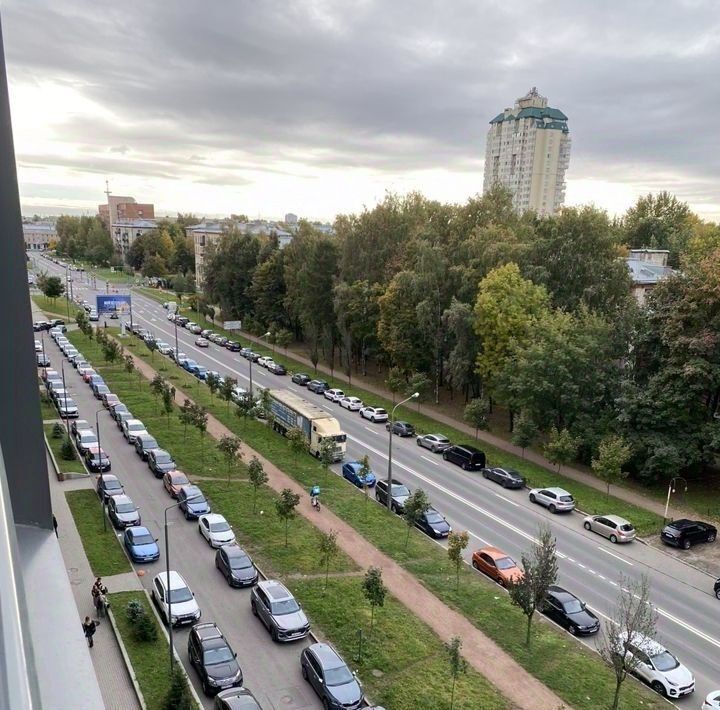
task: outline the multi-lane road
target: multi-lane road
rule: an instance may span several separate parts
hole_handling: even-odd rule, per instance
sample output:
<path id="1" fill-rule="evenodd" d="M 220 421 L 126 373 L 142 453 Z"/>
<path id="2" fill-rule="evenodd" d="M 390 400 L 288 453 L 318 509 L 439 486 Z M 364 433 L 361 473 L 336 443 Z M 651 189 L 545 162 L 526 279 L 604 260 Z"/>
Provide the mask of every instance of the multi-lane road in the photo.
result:
<path id="1" fill-rule="evenodd" d="M 422 487 L 428 494 L 434 506 L 444 514 L 455 530 L 468 530 L 472 541 L 467 556 L 477 547 L 493 544 L 519 560 L 521 552 L 531 546 L 540 523 L 548 523 L 556 537 L 559 556 L 559 583 L 582 598 L 604 621 L 616 603 L 622 576 L 636 580 L 644 573 L 650 578 L 652 600 L 657 609 L 659 638 L 696 676 L 696 695 L 677 701 L 680 706 L 692 707 L 711 690 L 720 686 L 720 603 L 713 595 L 711 577 L 655 549 L 637 542 L 619 546 L 584 530 L 580 514 L 553 516 L 544 509 L 529 503 L 526 491 L 505 491 L 477 474 L 463 471 L 416 445 L 414 439 L 396 439 L 393 444 L 393 475 L 412 488 Z M 302 395 L 332 412 L 348 435 L 347 459 L 369 456 L 376 474 L 384 476 L 387 469 L 388 436 L 383 425 L 374 425 L 291 382 L 289 377 L 279 377 L 254 364 L 252 382 L 267 387 L 285 387 Z M 249 363 L 237 354 L 211 344 L 208 350 L 194 346 L 195 336 L 179 327 L 177 333 L 180 349 L 207 367 L 232 376 L 247 384 Z M 174 346 L 175 328 L 167 319 L 167 313 L 157 301 L 133 293 L 133 319 L 162 339 Z M 74 291 L 93 303 L 95 292 L 76 280 Z M 43 269 L 64 276 L 64 269 L 35 254 Z M 582 641 L 593 647 L 595 640 L 590 638 Z"/>

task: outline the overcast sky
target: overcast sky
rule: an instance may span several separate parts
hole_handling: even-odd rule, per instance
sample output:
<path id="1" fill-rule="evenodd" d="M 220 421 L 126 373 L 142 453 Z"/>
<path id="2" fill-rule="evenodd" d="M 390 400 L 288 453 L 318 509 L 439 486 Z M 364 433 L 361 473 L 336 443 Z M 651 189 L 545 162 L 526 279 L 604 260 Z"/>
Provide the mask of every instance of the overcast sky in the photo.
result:
<path id="1" fill-rule="evenodd" d="M 568 204 L 592 202 L 617 214 L 646 192 L 670 189 L 706 218 L 720 220 L 720 11 L 716 0 L 684 0 L 503 0 L 344 0 L 126 0 L 114 4 L 89 0 L 4 0 L 2 14 L 23 212 L 95 211 L 109 179 L 111 192 L 155 203 L 157 213 L 192 212 L 201 215 L 240 213 L 278 219 L 288 212 L 323 220 L 374 205 L 388 191 L 418 190 L 434 198 L 458 203 L 481 191 L 487 121 L 534 86 L 569 117 L 572 145 L 567 194 Z"/>

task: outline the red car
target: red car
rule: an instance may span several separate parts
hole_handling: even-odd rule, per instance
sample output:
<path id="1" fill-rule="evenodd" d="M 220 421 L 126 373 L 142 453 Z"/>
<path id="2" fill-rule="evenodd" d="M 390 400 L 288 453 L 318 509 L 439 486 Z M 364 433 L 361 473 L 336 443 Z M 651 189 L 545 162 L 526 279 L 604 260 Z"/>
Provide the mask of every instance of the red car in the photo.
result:
<path id="1" fill-rule="evenodd" d="M 164 474 L 163 479 L 163 484 L 166 490 L 173 498 L 177 498 L 180 488 L 191 483 L 186 475 L 182 471 L 174 470 L 175 471 L 170 471 Z"/>
<path id="2" fill-rule="evenodd" d="M 511 582 L 521 580 L 524 575 L 523 571 L 519 568 L 513 559 L 497 548 L 491 547 L 487 547 L 474 551 L 472 557 L 472 565 L 475 569 L 484 573 L 490 577 L 499 584 L 505 587 Z"/>

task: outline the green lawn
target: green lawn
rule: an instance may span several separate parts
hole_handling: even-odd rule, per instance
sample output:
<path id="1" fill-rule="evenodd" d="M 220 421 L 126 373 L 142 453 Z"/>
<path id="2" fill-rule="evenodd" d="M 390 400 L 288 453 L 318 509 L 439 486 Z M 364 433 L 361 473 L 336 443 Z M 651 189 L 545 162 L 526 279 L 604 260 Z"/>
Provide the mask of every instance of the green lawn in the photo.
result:
<path id="1" fill-rule="evenodd" d="M 83 544 L 84 549 L 94 575 L 103 577 L 131 571 L 131 567 L 108 518 L 105 530 L 103 523 L 103 512 L 101 508 L 100 501 L 94 490 L 88 489 L 69 491 L 65 494 Z"/>
<path id="2" fill-rule="evenodd" d="M 50 419 L 58 419 L 59 415 L 57 410 L 53 404 L 44 386 L 45 385 L 40 385 L 40 405 L 41 417 L 43 421 Z"/>
<path id="3" fill-rule="evenodd" d="M 60 473 L 83 473 L 85 469 L 82 462 L 77 458 L 72 461 L 68 461 L 62 458 L 61 451 L 63 439 L 57 439 L 52 437 L 52 431 L 54 427 L 54 423 L 47 423 L 43 425 L 45 435 L 58 465 Z M 65 425 L 61 422 L 64 434 L 66 432 Z"/>
<path id="4" fill-rule="evenodd" d="M 34 294 L 31 298 L 40 310 L 42 310 L 47 316 L 51 316 L 63 319 L 67 322 L 74 322 L 74 317 L 77 312 L 77 305 L 71 302 L 69 304 L 69 317 L 68 314 L 68 299 L 63 296 L 56 299 L 50 299 L 41 294 Z"/>
<path id="5" fill-rule="evenodd" d="M 148 710 L 163 710 L 165 698 L 170 687 L 169 672 L 169 644 L 157 621 L 146 595 L 141 592 L 117 592 L 109 595 L 114 617 L 147 706 Z M 159 629 L 157 639 L 153 642 L 145 642 L 136 640 L 126 615 L 127 603 L 137 599 L 145 608 L 147 613 Z"/>
<path id="6" fill-rule="evenodd" d="M 442 643 L 434 632 L 392 596 L 386 596 L 384 607 L 376 609 L 372 633 L 370 629 L 370 607 L 363 595 L 361 587 L 362 578 L 331 578 L 325 593 L 323 579 L 302 580 L 294 583 L 294 591 L 312 619 L 322 619 L 321 630 L 331 638 L 348 663 L 365 680 L 364 688 L 373 701 L 395 710 L 412 710 L 420 708 L 450 709 L 450 686 L 447 656 Z M 505 698 L 480 674 L 471 668 L 457 681 L 454 709 L 492 708 L 500 710 L 509 706 Z M 362 658 L 358 661 L 358 630 L 363 632 Z M 378 678 L 372 673 L 377 668 L 383 672 Z"/>
<path id="7" fill-rule="evenodd" d="M 308 488 L 317 482 L 323 487 L 323 503 L 358 530 L 373 544 L 413 573 L 444 602 L 462 612 L 479 628 L 507 650 L 525 667 L 575 708 L 596 708 L 610 697 L 613 683 L 612 675 L 596 655 L 547 624 L 536 624 L 532 650 L 543 649 L 542 653 L 528 652 L 522 642 L 524 618 L 494 586 L 468 569 L 463 571 L 463 590 L 459 596 L 447 580 L 453 576 L 444 551 L 416 530 L 412 529 L 406 549 L 406 528 L 400 519 L 363 497 L 362 493 L 332 473 L 326 474 L 315 460 L 308 456 L 299 456 L 291 450 L 289 443 L 260 421 L 239 418 L 216 398 L 211 403 L 208 388 L 202 387 L 196 400 L 211 409 L 214 415 L 252 447 Z M 629 683 L 623 691 L 623 708 L 660 707 L 657 696 L 637 684 Z M 177 387 L 196 393 L 195 377 L 175 367 Z M 558 672 L 559 665 L 575 669 L 572 674 Z M 149 361 L 141 345 L 134 350 Z"/>

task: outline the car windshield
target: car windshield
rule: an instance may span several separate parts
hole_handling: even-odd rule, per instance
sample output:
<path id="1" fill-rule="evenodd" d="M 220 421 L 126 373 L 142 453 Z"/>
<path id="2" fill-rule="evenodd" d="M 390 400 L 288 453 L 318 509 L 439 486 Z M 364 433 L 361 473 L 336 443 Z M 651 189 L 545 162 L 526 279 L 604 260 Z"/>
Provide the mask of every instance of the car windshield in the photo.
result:
<path id="1" fill-rule="evenodd" d="M 192 506 L 203 505 L 206 503 L 205 499 L 203 495 L 199 493 L 195 493 L 188 496 L 188 504 Z"/>
<path id="2" fill-rule="evenodd" d="M 150 449 L 157 448 L 157 441 L 153 438 L 143 438 L 142 441 L 141 439 L 143 448 Z"/>
<path id="3" fill-rule="evenodd" d="M 137 431 L 143 431 L 145 427 L 142 423 L 138 422 L 139 423 L 132 423 L 127 426 L 128 430 L 132 432 Z"/>
<path id="4" fill-rule="evenodd" d="M 135 511 L 136 509 L 133 503 L 121 503 L 116 506 L 117 512 L 122 513 L 130 513 Z"/>
<path id="5" fill-rule="evenodd" d="M 336 435 L 332 437 L 332 440 L 341 443 L 345 442 L 347 438 L 345 434 L 340 434 L 342 435 Z"/>
<path id="6" fill-rule="evenodd" d="M 402 485 L 392 485 L 392 495 L 400 497 L 401 496 L 409 496 L 410 494 L 409 490 L 406 486 Z"/>
<path id="7" fill-rule="evenodd" d="M 651 657 L 653 664 L 658 671 L 666 672 L 675 669 L 680 665 L 676 658 L 668 651 L 664 651 L 658 655 Z"/>
<path id="8" fill-rule="evenodd" d="M 272 603 L 272 611 L 273 615 L 284 615 L 294 613 L 299 611 L 299 606 L 296 600 L 293 598 L 277 602 Z"/>
<path id="9" fill-rule="evenodd" d="M 222 663 L 226 663 L 232 661 L 234 657 L 232 652 L 228 646 L 223 646 L 216 648 L 208 649 L 203 653 L 203 658 L 205 665 L 214 665 Z"/>
<path id="10" fill-rule="evenodd" d="M 143 534 L 141 535 L 137 535 L 132 538 L 133 544 L 140 545 L 153 544 L 155 541 L 153 537 L 149 534 Z"/>
<path id="11" fill-rule="evenodd" d="M 165 453 L 155 455 L 155 459 L 157 463 L 165 464 L 169 464 L 173 461 L 171 455 Z"/>
<path id="12" fill-rule="evenodd" d="M 76 406 L 73 400 L 69 398 L 65 399 L 63 398 L 61 401 L 61 405 L 64 406 L 70 407 L 74 407 Z"/>
<path id="13" fill-rule="evenodd" d="M 186 587 L 182 587 L 184 588 L 170 590 L 170 599 L 173 604 L 191 601 L 193 597 L 191 591 Z"/>
<path id="14" fill-rule="evenodd" d="M 505 557 L 499 559 L 495 561 L 497 568 L 501 570 L 505 570 L 513 568 L 516 566 L 514 561 L 510 557 Z"/>
<path id="15" fill-rule="evenodd" d="M 430 511 L 426 513 L 426 518 L 427 522 L 432 524 L 435 523 L 440 523 L 444 520 L 440 514 L 435 511 Z"/>
<path id="16" fill-rule="evenodd" d="M 325 676 L 326 682 L 328 686 L 337 686 L 346 684 L 352 681 L 353 677 L 347 666 L 344 665 L 339 667 L 325 670 Z"/>
<path id="17" fill-rule="evenodd" d="M 210 526 L 211 532 L 224 532 L 230 530 L 230 525 L 225 521 L 213 523 Z"/>
<path id="18" fill-rule="evenodd" d="M 189 484 L 189 479 L 184 475 L 174 475 L 171 479 L 172 485 L 185 485 Z"/>
<path id="19" fill-rule="evenodd" d="M 573 600 L 566 602 L 563 606 L 565 612 L 569 614 L 578 613 L 582 611 L 584 607 L 580 601 L 574 598 Z"/>
<path id="20" fill-rule="evenodd" d="M 249 557 L 245 556 L 239 556 L 237 557 L 231 557 L 230 562 L 231 568 L 234 570 L 252 568 L 252 563 Z"/>
<path id="21" fill-rule="evenodd" d="M 81 433 L 80 438 L 81 442 L 83 443 L 96 442 L 97 440 L 93 432 L 89 432 L 87 433 Z"/>
<path id="22" fill-rule="evenodd" d="M 109 388 L 105 385 L 97 385 L 96 388 L 98 394 L 105 394 L 109 392 Z"/>
<path id="23" fill-rule="evenodd" d="M 105 488 L 108 489 L 118 489 L 122 488 L 122 487 L 119 481 L 115 480 L 111 480 L 109 481 L 105 481 Z"/>

